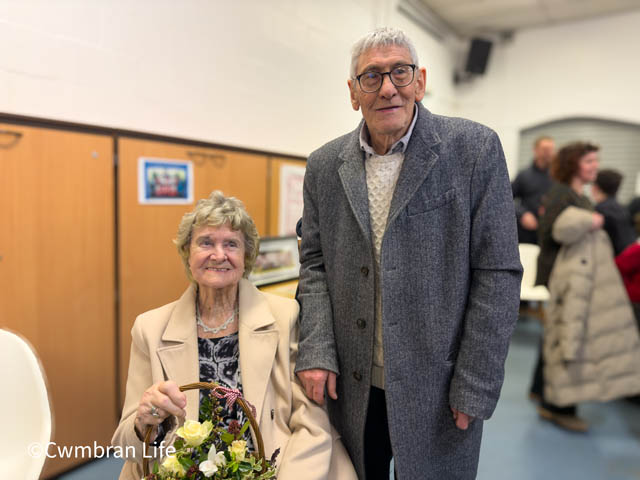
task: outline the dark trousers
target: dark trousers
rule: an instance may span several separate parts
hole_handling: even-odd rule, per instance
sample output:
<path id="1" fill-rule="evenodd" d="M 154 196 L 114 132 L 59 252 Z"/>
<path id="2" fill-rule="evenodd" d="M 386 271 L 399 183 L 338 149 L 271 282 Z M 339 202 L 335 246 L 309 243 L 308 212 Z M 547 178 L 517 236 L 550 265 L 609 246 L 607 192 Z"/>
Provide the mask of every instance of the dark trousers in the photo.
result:
<path id="1" fill-rule="evenodd" d="M 393 455 L 390 440 L 386 407 L 385 391 L 376 387 L 371 386 L 369 402 L 365 427 L 365 441 L 364 443 L 366 480 L 389 480 L 389 475 L 390 463 Z"/>
<path id="2" fill-rule="evenodd" d="M 569 415 L 576 415 L 576 407 L 575 405 L 563 407 L 559 407 L 545 401 L 544 394 L 544 378 L 543 373 L 544 365 L 542 341 L 541 340 L 538 351 L 538 358 L 534 373 L 530 392 L 539 395 L 541 399 L 541 406 L 546 409 L 554 413 Z"/>

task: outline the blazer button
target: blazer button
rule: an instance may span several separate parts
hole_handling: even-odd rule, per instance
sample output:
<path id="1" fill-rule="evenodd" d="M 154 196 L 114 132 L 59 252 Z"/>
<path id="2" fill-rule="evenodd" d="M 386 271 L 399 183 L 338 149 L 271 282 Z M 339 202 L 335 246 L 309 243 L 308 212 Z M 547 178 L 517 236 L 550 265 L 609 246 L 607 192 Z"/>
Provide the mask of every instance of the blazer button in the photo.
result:
<path id="1" fill-rule="evenodd" d="M 363 329 L 367 328 L 366 327 L 366 321 L 363 319 L 361 318 L 357 320 L 357 324 L 358 328 Z"/>
<path id="2" fill-rule="evenodd" d="M 362 380 L 362 376 L 359 371 L 355 371 L 354 373 L 353 371 L 353 376 L 356 381 L 360 381 Z"/>
<path id="3" fill-rule="evenodd" d="M 361 268 L 361 272 L 366 278 L 368 275 L 369 271 L 368 267 L 364 266 Z"/>

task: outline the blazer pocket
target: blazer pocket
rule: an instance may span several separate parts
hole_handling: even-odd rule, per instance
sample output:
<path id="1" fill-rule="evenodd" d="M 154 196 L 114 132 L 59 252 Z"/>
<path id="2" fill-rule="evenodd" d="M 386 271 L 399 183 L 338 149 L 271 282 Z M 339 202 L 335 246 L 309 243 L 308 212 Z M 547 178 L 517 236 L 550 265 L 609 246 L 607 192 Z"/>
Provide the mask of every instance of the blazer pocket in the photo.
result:
<path id="1" fill-rule="evenodd" d="M 410 202 L 407 207 L 407 215 L 412 216 L 424 213 L 435 209 L 447 204 L 455 198 L 456 194 L 456 188 L 451 188 L 444 193 L 435 197 L 425 199 L 421 201 L 414 202 Z"/>

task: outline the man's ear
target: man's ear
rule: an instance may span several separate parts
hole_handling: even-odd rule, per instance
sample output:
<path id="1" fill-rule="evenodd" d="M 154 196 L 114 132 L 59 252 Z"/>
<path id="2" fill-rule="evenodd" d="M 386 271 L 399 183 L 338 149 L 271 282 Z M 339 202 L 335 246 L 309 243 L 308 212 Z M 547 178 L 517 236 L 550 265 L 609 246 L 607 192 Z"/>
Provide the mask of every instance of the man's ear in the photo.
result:
<path id="1" fill-rule="evenodd" d="M 355 111 L 358 111 L 360 107 L 360 103 L 357 97 L 357 93 L 355 89 L 355 83 L 350 78 L 347 82 L 350 94 L 350 98 L 352 107 Z"/>
<path id="2" fill-rule="evenodd" d="M 415 90 L 415 99 L 418 103 L 423 99 L 425 95 L 426 85 L 426 69 L 423 67 L 418 69 L 416 73 Z"/>

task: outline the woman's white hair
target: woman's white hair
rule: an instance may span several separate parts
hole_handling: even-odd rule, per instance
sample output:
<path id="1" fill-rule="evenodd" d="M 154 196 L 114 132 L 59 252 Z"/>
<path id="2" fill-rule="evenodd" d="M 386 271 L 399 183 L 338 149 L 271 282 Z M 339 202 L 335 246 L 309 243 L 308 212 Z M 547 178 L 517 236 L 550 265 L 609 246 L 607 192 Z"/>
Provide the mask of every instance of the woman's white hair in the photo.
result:
<path id="1" fill-rule="evenodd" d="M 375 30 L 363 37 L 354 44 L 352 48 L 351 64 L 350 69 L 350 76 L 353 80 L 357 74 L 357 67 L 360 56 L 365 52 L 373 48 L 393 45 L 406 48 L 410 54 L 412 63 L 418 66 L 418 58 L 416 50 L 412 42 L 409 38 L 402 30 L 389 27 L 383 27 Z"/>

